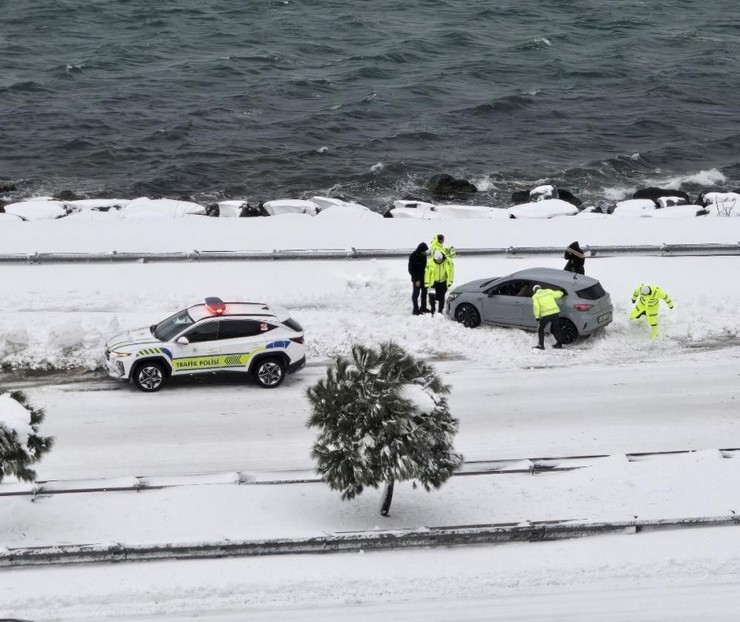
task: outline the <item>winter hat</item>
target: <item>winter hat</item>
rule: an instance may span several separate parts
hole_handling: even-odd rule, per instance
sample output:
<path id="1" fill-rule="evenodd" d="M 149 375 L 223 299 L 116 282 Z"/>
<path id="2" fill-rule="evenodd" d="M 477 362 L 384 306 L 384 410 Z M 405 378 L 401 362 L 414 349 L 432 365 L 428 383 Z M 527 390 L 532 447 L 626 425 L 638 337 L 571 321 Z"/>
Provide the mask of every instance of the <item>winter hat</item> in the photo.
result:
<path id="1" fill-rule="evenodd" d="M 643 285 L 641 288 L 641 293 L 644 295 L 649 295 L 651 291 L 651 289 L 649 285 Z"/>
<path id="2" fill-rule="evenodd" d="M 437 261 L 442 261 L 444 258 L 444 254 L 441 252 L 439 251 L 435 253 L 434 258 Z"/>
<path id="3" fill-rule="evenodd" d="M 533 292 L 535 292 L 542 288 L 541 287 L 539 284 L 533 286 Z"/>

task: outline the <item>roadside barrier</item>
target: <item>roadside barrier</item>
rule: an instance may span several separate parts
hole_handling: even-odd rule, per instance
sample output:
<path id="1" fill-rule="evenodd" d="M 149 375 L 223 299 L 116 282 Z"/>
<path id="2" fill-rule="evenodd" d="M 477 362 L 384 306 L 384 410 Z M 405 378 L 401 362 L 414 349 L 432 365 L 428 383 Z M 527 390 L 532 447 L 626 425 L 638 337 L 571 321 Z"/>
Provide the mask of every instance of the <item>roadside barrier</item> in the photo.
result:
<path id="1" fill-rule="evenodd" d="M 0 549 L 0 567 L 14 567 L 111 562 L 133 562 L 184 559 L 198 559 L 295 554 L 308 554 L 359 551 L 517 542 L 536 542 L 571 539 L 603 534 L 634 533 L 672 529 L 704 527 L 740 526 L 740 515 L 605 522 L 547 521 L 518 524 L 463 525 L 401 530 L 364 532 L 343 532 L 307 538 L 287 538 L 246 541 L 223 541 L 190 543 L 168 543 L 149 545 L 132 545 L 116 543 L 12 549 Z"/>
<path id="2" fill-rule="evenodd" d="M 277 249 L 270 251 L 207 251 L 134 253 L 113 251 L 109 253 L 32 253 L 0 254 L 0 263 L 88 263 L 137 262 L 144 263 L 188 261 L 193 262 L 224 261 L 305 260 L 328 260 L 406 258 L 415 249 L 360 249 L 352 247 L 348 249 Z M 706 255 L 740 255 L 740 242 L 731 244 L 672 244 L 617 246 L 585 246 L 581 248 L 589 258 L 608 257 L 622 255 L 689 256 Z M 457 256 L 497 256 L 562 255 L 565 247 L 516 247 L 492 248 L 456 248 Z"/>

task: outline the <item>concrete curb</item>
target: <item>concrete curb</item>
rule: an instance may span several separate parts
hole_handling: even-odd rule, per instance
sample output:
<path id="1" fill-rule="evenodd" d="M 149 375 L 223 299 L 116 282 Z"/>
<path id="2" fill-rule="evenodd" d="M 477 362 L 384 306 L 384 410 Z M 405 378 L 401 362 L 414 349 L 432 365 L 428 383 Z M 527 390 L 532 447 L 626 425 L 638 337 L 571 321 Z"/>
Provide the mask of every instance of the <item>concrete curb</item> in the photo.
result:
<path id="1" fill-rule="evenodd" d="M 199 251 L 156 253 L 134 253 L 113 251 L 109 253 L 37 253 L 0 254 L 0 263 L 98 263 L 141 262 L 146 263 L 188 261 L 194 262 L 213 261 L 311 260 L 375 259 L 407 257 L 413 249 L 316 249 L 257 251 Z M 740 242 L 721 244 L 673 244 L 618 246 L 584 246 L 583 250 L 590 258 L 620 255 L 690 256 L 697 255 L 740 255 Z M 504 248 L 456 248 L 457 256 L 487 256 L 562 255 L 563 247 L 508 247 Z"/>
<path id="2" fill-rule="evenodd" d="M 306 538 L 208 542 L 185 544 L 135 545 L 113 544 L 76 545 L 0 550 L 0 567 L 18 567 L 113 562 L 131 562 L 188 559 L 206 559 L 273 555 L 325 553 L 384 550 L 401 548 L 450 546 L 518 542 L 536 542 L 578 538 L 609 533 L 629 533 L 698 527 L 740 526 L 740 515 L 727 516 L 605 522 L 550 521 L 526 524 L 502 524 L 455 526 L 374 532 L 350 532 Z"/>

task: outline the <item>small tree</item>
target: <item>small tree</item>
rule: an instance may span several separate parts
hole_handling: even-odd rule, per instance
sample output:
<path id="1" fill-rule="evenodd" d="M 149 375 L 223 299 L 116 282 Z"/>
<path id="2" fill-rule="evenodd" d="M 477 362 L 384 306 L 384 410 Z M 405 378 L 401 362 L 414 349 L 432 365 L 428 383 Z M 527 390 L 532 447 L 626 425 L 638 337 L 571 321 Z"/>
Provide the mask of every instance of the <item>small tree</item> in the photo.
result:
<path id="1" fill-rule="evenodd" d="M 21 391 L 0 393 L 0 482 L 8 475 L 14 476 L 21 481 L 35 481 L 36 473 L 29 466 L 40 461 L 41 457 L 49 451 L 53 444 L 53 438 L 40 436 L 37 431 L 44 418 L 44 412 L 29 405 L 27 398 Z"/>
<path id="2" fill-rule="evenodd" d="M 307 425 L 320 429 L 311 454 L 317 461 L 317 472 L 332 489 L 341 491 L 343 500 L 349 500 L 362 493 L 363 487 L 385 485 L 380 514 L 388 516 L 395 481 L 413 480 L 415 486 L 419 483 L 427 490 L 440 487 L 462 463 L 463 456 L 454 452 L 453 441 L 458 428 L 458 420 L 450 415 L 446 396 L 450 390 L 440 379 L 430 365 L 415 358 L 393 343 L 382 343 L 378 350 L 355 344 L 351 349 L 351 358 L 337 356 L 325 377 L 306 391 L 313 410 Z"/>

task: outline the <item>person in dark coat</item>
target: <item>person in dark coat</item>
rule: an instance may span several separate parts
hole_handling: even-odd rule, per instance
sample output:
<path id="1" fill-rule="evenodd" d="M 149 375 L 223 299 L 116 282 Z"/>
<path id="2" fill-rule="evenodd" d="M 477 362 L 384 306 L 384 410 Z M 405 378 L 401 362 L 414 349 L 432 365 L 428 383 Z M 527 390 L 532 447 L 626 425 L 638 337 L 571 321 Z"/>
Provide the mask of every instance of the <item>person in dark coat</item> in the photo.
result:
<path id="1" fill-rule="evenodd" d="M 427 289 L 425 285 L 425 270 L 427 262 L 427 253 L 429 246 L 423 242 L 409 255 L 408 266 L 408 271 L 411 277 L 412 285 L 412 300 L 413 308 L 412 315 L 418 315 L 428 313 L 427 302 Z M 421 308 L 419 305 L 419 297 L 421 297 Z"/>
<path id="2" fill-rule="evenodd" d="M 565 251 L 564 256 L 567 262 L 563 270 L 585 275 L 585 255 L 579 245 L 578 241 L 575 241 L 568 246 Z"/>

